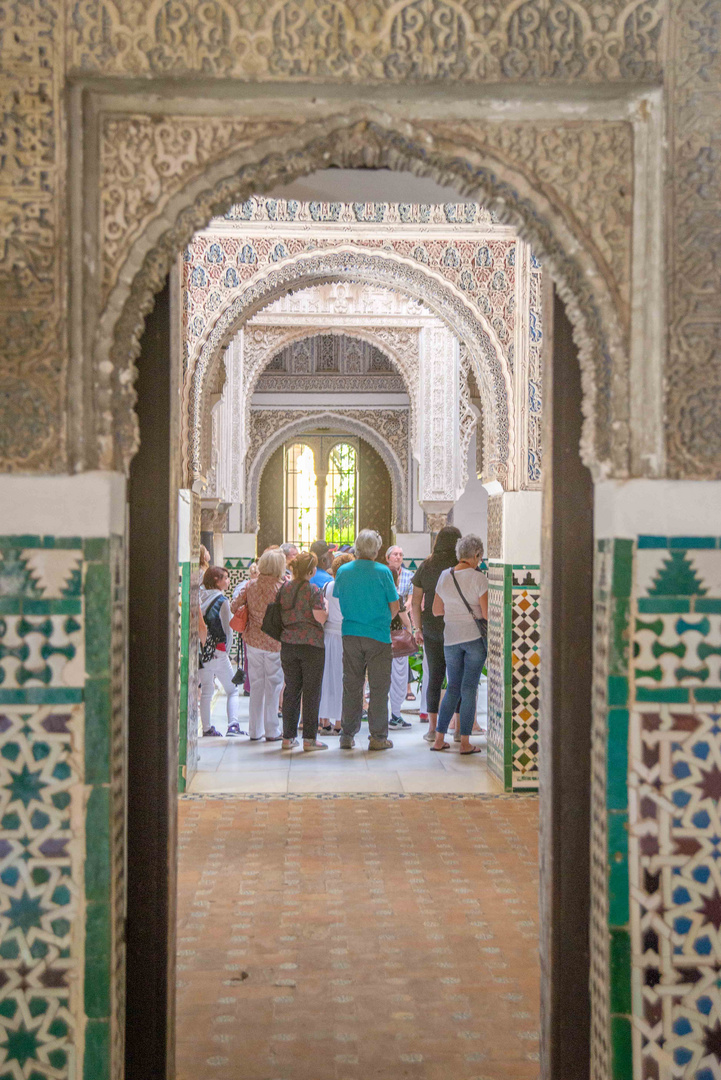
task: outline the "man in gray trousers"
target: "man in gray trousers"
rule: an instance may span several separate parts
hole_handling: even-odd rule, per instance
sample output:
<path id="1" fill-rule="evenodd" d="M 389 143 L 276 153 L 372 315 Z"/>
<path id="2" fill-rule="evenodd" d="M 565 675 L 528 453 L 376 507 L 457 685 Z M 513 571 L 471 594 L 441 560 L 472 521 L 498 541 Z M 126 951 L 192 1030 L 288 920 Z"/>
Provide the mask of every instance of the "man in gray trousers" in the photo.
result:
<path id="1" fill-rule="evenodd" d="M 380 535 L 373 530 L 363 529 L 355 541 L 356 560 L 345 564 L 338 569 L 332 594 L 339 601 L 342 615 L 343 657 L 343 698 L 340 749 L 353 749 L 355 735 L 360 730 L 363 705 L 363 689 L 367 670 L 370 692 L 368 715 L 370 750 L 392 749 L 393 743 L 388 738 L 388 702 L 392 665 L 390 625 L 399 608 L 399 599 L 390 569 L 375 560 L 382 543 Z"/>

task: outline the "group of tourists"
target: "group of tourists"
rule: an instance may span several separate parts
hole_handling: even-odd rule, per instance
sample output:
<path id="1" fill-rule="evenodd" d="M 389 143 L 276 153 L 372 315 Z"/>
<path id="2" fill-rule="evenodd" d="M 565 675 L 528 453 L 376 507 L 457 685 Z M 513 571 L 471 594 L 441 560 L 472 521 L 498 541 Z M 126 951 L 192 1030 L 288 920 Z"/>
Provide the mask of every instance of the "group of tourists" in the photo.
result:
<path id="1" fill-rule="evenodd" d="M 339 736 L 340 749 L 353 750 L 363 719 L 367 719 L 370 751 L 392 749 L 389 731 L 412 727 L 401 715 L 402 700 L 410 694 L 408 655 L 424 647 L 424 708 L 420 717 L 430 725 L 424 736 L 433 752 L 450 749 L 445 737 L 455 714 L 461 755 L 480 752 L 470 741 L 474 729 L 478 686 L 487 653 L 487 578 L 479 569 L 484 549 L 479 537 L 446 525 L 438 534 L 432 553 L 413 575 L 403 565 L 403 549 L 391 546 L 379 562 L 382 539 L 375 530 L 361 529 L 352 548 L 333 553 L 323 540 L 300 552 L 292 543 L 267 548 L 228 602 L 229 573 L 223 567 L 207 566 L 203 573 L 200 612 L 201 633 L 200 708 L 204 736 L 220 735 L 211 723 L 211 704 L 216 678 L 227 694 L 227 735 L 242 735 L 238 721 L 239 689 L 228 653 L 232 640 L 231 620 L 241 621 L 249 694 L 249 734 L 252 741 L 282 742 L 282 750 L 299 746 L 299 730 L 306 753 L 328 749 L 318 734 Z"/>

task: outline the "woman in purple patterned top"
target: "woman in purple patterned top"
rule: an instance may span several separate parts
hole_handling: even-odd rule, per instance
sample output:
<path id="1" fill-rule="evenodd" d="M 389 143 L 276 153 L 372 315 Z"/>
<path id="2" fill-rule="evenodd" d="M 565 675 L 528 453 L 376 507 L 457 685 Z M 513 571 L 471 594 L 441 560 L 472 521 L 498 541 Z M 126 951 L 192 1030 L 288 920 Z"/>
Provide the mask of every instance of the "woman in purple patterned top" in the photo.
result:
<path id="1" fill-rule="evenodd" d="M 303 718 L 303 747 L 306 752 L 327 749 L 327 744 L 317 741 L 318 719 L 325 654 L 323 626 L 327 618 L 327 606 L 321 590 L 309 580 L 317 568 L 317 557 L 312 552 L 303 552 L 291 562 L 292 580 L 283 585 L 279 593 L 283 628 L 281 639 L 281 660 L 285 681 L 282 710 L 283 716 L 283 749 L 290 749 L 298 744 L 297 734 L 302 700 Z"/>

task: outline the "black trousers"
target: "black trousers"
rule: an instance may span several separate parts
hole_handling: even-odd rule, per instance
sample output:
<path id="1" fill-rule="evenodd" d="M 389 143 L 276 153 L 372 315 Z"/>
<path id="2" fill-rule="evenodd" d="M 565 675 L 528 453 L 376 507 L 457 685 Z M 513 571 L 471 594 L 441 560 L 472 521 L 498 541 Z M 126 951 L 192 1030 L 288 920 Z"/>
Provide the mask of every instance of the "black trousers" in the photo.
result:
<path id="1" fill-rule="evenodd" d="M 439 710 L 441 690 L 446 673 L 446 666 L 443 640 L 432 640 L 424 636 L 423 646 L 427 659 L 428 672 L 427 703 L 427 712 L 437 714 Z M 460 696 L 453 711 L 457 713 L 460 706 Z"/>
<path id="2" fill-rule="evenodd" d="M 281 662 L 285 679 L 282 710 L 283 718 L 283 739 L 297 738 L 302 699 L 303 720 L 303 740 L 315 741 L 317 736 L 319 711 L 325 655 L 324 647 L 302 644 L 293 644 L 282 642 L 281 647 Z"/>

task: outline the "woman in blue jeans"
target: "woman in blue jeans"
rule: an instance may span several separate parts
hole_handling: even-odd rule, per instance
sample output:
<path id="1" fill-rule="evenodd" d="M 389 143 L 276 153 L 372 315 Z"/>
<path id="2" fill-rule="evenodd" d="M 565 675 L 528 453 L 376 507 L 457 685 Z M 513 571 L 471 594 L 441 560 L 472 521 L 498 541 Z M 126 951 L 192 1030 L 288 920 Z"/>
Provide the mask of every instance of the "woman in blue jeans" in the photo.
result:
<path id="1" fill-rule="evenodd" d="M 439 710 L 435 742 L 431 750 L 440 752 L 449 748 L 445 738 L 457 701 L 460 695 L 460 754 L 465 755 L 481 752 L 481 748 L 471 744 L 470 739 L 475 719 L 477 690 L 487 652 L 488 585 L 486 576 L 477 569 L 483 555 L 483 544 L 479 537 L 469 534 L 457 540 L 456 549 L 457 564 L 452 568 L 444 570 L 438 579 L 433 604 L 433 614 L 444 618 L 444 650 L 446 665 L 447 689 Z"/>

